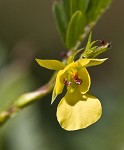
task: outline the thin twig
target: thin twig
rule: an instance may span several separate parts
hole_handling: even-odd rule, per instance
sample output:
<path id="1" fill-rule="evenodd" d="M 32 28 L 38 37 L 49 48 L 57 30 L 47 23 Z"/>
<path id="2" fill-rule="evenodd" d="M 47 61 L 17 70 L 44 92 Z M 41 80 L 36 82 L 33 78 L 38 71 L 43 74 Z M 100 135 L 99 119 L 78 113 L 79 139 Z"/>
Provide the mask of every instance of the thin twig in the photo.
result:
<path id="1" fill-rule="evenodd" d="M 2 126 L 8 119 L 12 117 L 16 114 L 21 110 L 27 106 L 36 101 L 40 98 L 44 97 L 46 95 L 51 92 L 54 86 L 56 75 L 57 74 L 56 71 L 48 83 L 42 86 L 38 89 L 37 90 L 32 92 L 26 93 L 22 95 L 12 104 L 6 109 L 1 112 L 0 113 L 0 126 Z"/>

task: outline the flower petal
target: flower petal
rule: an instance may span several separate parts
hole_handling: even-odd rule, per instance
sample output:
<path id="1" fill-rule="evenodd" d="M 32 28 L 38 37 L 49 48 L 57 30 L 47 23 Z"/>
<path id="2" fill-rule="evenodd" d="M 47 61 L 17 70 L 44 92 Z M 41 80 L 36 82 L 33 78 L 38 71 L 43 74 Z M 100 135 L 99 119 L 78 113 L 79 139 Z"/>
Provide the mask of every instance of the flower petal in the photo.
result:
<path id="1" fill-rule="evenodd" d="M 90 76 L 86 68 L 81 68 L 83 69 L 78 70 L 78 76 L 82 81 L 83 82 L 79 85 L 78 86 L 81 93 L 84 94 L 89 90 L 91 82 Z"/>
<path id="2" fill-rule="evenodd" d="M 53 102 L 57 96 L 58 94 L 62 93 L 64 86 L 64 79 L 63 70 L 60 70 L 57 75 L 56 79 L 56 83 L 55 84 L 52 96 L 52 102 L 50 103 L 54 103 Z"/>
<path id="3" fill-rule="evenodd" d="M 75 63 L 77 63 L 83 67 L 88 67 L 102 64 L 106 59 L 107 61 L 107 58 L 101 59 L 92 59 L 84 58 L 79 60 Z"/>
<path id="4" fill-rule="evenodd" d="M 104 61 L 108 59 L 109 58 L 105 58 L 103 59 L 88 59 L 90 60 L 88 64 L 85 66 L 87 67 L 99 65 L 103 63 Z"/>
<path id="5" fill-rule="evenodd" d="M 36 59 L 36 60 L 39 65 L 48 69 L 55 70 L 60 70 L 64 69 L 65 65 L 61 62 L 57 60 L 46 60 Z"/>
<path id="6" fill-rule="evenodd" d="M 53 103 L 57 96 L 56 92 L 56 88 L 55 85 L 52 93 L 52 97 L 51 104 Z"/>
<path id="7" fill-rule="evenodd" d="M 75 62 L 77 64 L 79 65 L 77 66 L 84 67 L 90 62 L 90 59 L 86 59 L 84 58 L 82 59 L 81 59 Z"/>
<path id="8" fill-rule="evenodd" d="M 87 94 L 82 96 L 77 92 L 75 92 L 72 94 L 67 93 L 62 99 L 59 104 L 57 110 L 57 118 L 59 123 L 63 129 L 70 131 L 77 130 L 88 127 L 90 125 L 94 123 L 100 118 L 102 113 L 102 109 L 100 101 L 95 97 Z"/>
<path id="9" fill-rule="evenodd" d="M 63 74 L 67 73 L 65 72 L 67 71 L 71 68 L 77 67 L 76 66 L 76 65 L 74 61 L 73 62 L 66 66 L 63 70 Z"/>

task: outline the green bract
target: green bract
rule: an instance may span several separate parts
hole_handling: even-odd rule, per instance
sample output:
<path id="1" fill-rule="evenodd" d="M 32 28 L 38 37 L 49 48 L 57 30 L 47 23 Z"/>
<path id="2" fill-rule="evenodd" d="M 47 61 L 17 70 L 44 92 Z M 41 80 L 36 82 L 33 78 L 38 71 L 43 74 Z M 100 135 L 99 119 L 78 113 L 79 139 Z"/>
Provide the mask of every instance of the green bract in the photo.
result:
<path id="1" fill-rule="evenodd" d="M 91 41 L 92 33 L 92 31 L 89 36 L 87 44 L 85 49 L 82 55 L 82 57 L 89 58 L 95 58 L 96 57 L 107 50 L 111 47 L 111 43 L 105 43 L 106 42 L 99 40 L 91 42 L 93 41 Z M 102 46 L 95 46 L 93 45 L 97 42 L 103 42 L 103 44 L 100 45 Z"/>

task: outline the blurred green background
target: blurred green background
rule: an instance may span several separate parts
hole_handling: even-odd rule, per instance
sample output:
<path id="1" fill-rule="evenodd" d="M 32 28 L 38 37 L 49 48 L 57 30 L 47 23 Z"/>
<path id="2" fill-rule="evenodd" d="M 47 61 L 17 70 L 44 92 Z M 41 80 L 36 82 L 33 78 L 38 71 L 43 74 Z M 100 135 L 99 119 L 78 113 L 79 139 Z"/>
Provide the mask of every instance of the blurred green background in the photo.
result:
<path id="1" fill-rule="evenodd" d="M 51 106 L 50 104 L 51 94 L 45 97 L 34 104 L 26 108 L 15 117 L 8 121 L 0 130 L 0 150 L 124 150 L 124 91 L 124 48 L 123 36 L 124 34 L 124 21 L 123 17 L 124 13 L 124 0 L 114 0 L 110 8 L 99 21 L 93 30 L 93 40 L 101 39 L 112 43 L 112 49 L 101 55 L 101 58 L 106 57 L 110 58 L 105 63 L 100 66 L 90 68 L 89 70 L 92 80 L 91 92 L 101 100 L 103 108 L 103 114 L 101 119 L 95 124 L 83 130 L 72 132 L 65 131 L 59 126 L 55 115 L 56 109 L 59 99 Z M 46 0 L 0 0 L 0 110 L 4 109 L 9 104 L 21 94 L 35 89 L 48 81 L 53 72 L 42 68 L 35 62 L 34 58 L 60 59 L 60 53 L 65 50 L 60 40 L 59 34 L 56 29 L 55 23 L 51 8 L 52 6 L 53 0 L 44 1 Z M 85 47 L 86 40 L 83 45 Z"/>

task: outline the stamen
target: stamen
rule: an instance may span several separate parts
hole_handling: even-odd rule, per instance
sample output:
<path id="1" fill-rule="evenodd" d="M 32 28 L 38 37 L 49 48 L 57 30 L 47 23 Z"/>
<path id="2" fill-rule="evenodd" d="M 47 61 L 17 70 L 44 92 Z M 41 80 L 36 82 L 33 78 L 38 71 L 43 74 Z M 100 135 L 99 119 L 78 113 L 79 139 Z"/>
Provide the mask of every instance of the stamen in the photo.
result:
<path id="1" fill-rule="evenodd" d="M 76 74 L 73 78 L 75 83 L 78 85 L 80 85 L 82 83 L 82 79 L 80 79 L 78 78 L 78 74 Z"/>
<path id="2" fill-rule="evenodd" d="M 65 86 L 70 86 L 71 84 L 71 82 L 66 80 L 64 80 L 64 81 Z"/>
<path id="3" fill-rule="evenodd" d="M 105 41 L 103 40 L 99 40 L 99 41 L 101 45 L 105 45 Z"/>
<path id="4" fill-rule="evenodd" d="M 100 43 L 100 45 L 102 45 L 102 46 L 106 44 L 104 40 L 98 40 L 96 41 Z"/>

